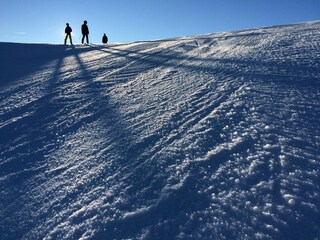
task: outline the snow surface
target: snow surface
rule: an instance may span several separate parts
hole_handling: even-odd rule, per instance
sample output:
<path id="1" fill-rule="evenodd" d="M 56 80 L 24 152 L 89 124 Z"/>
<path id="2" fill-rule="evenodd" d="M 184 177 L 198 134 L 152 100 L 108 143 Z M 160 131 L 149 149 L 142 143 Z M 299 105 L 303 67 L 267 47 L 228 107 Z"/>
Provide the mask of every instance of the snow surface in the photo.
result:
<path id="1" fill-rule="evenodd" d="M 1 76 L 0 119 L 0 239 L 319 239 L 320 232 L 320 26 L 320 21 L 299 24 L 181 38 L 120 44 L 76 46 L 0 43 L 0 72 Z"/>

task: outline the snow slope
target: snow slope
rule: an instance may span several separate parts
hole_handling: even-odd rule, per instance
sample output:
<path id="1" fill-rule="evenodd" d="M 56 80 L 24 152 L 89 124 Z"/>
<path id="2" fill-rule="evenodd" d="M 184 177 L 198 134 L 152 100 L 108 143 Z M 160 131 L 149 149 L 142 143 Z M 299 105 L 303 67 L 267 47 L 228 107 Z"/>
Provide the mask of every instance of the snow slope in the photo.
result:
<path id="1" fill-rule="evenodd" d="M 74 46 L 0 43 L 0 90 L 0 239 L 319 239 L 320 227 L 320 21 L 300 24 L 163 40 L 122 44 Z"/>

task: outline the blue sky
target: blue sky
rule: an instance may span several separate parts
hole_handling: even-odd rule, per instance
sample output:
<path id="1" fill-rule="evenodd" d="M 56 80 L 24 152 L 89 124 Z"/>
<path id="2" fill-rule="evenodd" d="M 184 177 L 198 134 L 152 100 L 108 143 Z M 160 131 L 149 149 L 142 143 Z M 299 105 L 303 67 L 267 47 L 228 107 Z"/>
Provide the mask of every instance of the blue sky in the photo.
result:
<path id="1" fill-rule="evenodd" d="M 182 36 L 189 36 L 210 33 L 292 23 L 320 20 L 320 0 L 196 0 L 85 0 L 5 0 L 0 0 L 0 42 L 56 43 L 63 43 L 65 23 L 69 23 L 73 30 L 73 38 L 75 43 L 79 43 L 81 39 L 81 24 L 87 19 L 90 32 L 90 42 L 99 43 L 104 32 L 108 35 L 110 42 L 125 42 L 160 39 Z"/>

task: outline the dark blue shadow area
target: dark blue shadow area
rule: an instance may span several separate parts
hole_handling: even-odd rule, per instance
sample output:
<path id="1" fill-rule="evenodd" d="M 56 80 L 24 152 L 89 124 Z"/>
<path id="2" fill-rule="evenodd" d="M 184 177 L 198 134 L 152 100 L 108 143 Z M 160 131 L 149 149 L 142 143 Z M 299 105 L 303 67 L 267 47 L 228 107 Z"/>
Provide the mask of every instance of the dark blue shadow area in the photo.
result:
<path id="1" fill-rule="evenodd" d="M 1 150 L 0 175 L 3 179 L 0 191 L 0 214 L 1 218 L 0 223 L 1 227 L 0 231 L 4 239 L 19 239 L 26 233 L 21 228 L 18 221 L 11 219 L 17 210 L 11 204 L 15 202 L 20 207 L 27 203 L 20 202 L 19 198 L 25 194 L 28 190 L 28 180 L 44 172 L 45 170 L 45 154 L 55 147 L 54 146 L 57 137 L 56 132 L 47 130 L 51 127 L 51 120 L 49 118 L 56 114 L 57 111 L 50 101 L 53 96 L 49 92 L 52 89 L 47 89 L 47 93 L 44 98 L 15 110 L 10 115 L 18 116 L 24 113 L 35 109 L 34 114 L 24 118 L 23 121 L 17 121 L 5 126 L 0 129 L 1 143 L 0 141 Z M 59 77 L 59 71 L 63 58 L 60 58 L 50 79 L 48 79 L 49 83 L 49 88 L 53 88 L 53 86 Z M 44 181 L 39 178 L 39 182 Z"/>
<path id="2" fill-rule="evenodd" d="M 24 153 L 28 156 L 35 154 L 36 150 L 42 147 L 44 139 L 53 139 L 55 134 L 53 131 L 50 135 L 46 129 L 51 126 L 48 125 L 50 120 L 49 117 L 56 113 L 56 109 L 53 108 L 50 101 L 53 96 L 52 89 L 55 87 L 53 86 L 59 77 L 59 71 L 63 58 L 60 58 L 50 79 L 48 79 L 48 92 L 41 98 L 23 106 L 15 109 L 4 117 L 8 119 L 21 115 L 27 112 L 36 110 L 33 114 L 23 118 L 23 122 L 19 121 L 13 121 L 0 129 L 1 138 L 0 144 L 2 150 L 1 153 L 3 161 L 1 163 L 1 175 L 13 171 L 18 171 L 25 169 L 25 164 L 33 164 L 39 161 L 27 161 L 36 158 L 36 156 L 25 159 L 19 159 L 23 162 L 18 162 L 20 154 Z M 5 159 L 13 159 L 13 162 L 12 161 L 6 162 Z M 13 148 L 13 153 L 9 150 Z M 43 83 L 47 85 L 47 82 Z M 18 161 L 14 164 L 14 161 Z"/>
<path id="3" fill-rule="evenodd" d="M 73 46 L 61 45 L 35 44 L 4 43 L 0 43 L 0 87 L 4 87 L 8 84 L 12 84 L 18 80 L 39 70 L 45 65 L 54 60 L 66 57 L 72 54 L 68 49 L 73 48 Z M 85 48 L 81 49 L 77 49 L 78 52 L 82 52 L 89 51 L 89 48 Z"/>
<path id="4" fill-rule="evenodd" d="M 94 121 L 99 113 L 96 108 L 91 110 L 94 114 L 95 118 L 87 118 L 72 124 L 67 124 L 69 115 L 68 108 L 70 105 L 56 99 L 61 84 L 61 69 L 63 66 L 63 61 L 66 57 L 92 50 L 89 48 L 68 48 L 64 46 L 32 45 L 27 45 L 11 44 L 2 57 L 6 56 L 6 62 L 0 67 L 11 67 L 5 70 L 7 75 L 12 75 L 8 84 L 25 76 L 34 73 L 40 69 L 42 65 L 52 60 L 57 60 L 57 63 L 51 76 L 47 79 L 43 78 L 43 84 L 46 86 L 42 97 L 25 105 L 16 108 L 9 113 L 2 117 L 1 121 L 9 120 L 10 123 L 0 128 L 0 176 L 1 180 L 0 193 L 0 215 L 1 235 L 7 239 L 11 238 L 18 239 L 22 237 L 24 233 L 30 230 L 40 219 L 34 219 L 32 226 L 19 226 L 19 222 L 7 222 L 12 220 L 10 216 L 18 210 L 11 204 L 15 202 L 21 207 L 30 203 L 23 203 L 20 198 L 26 194 L 33 187 L 28 185 L 36 181 L 39 186 L 48 180 L 45 173 L 46 169 L 46 155 L 52 151 L 59 147 L 59 138 L 74 132 L 81 127 L 91 121 Z M 29 112 L 33 113 L 15 121 L 11 119 L 24 115 Z M 13 55 L 11 55 L 11 51 L 21 53 L 17 58 Z M 84 77 L 88 79 L 88 74 Z"/>
<path id="5" fill-rule="evenodd" d="M 58 60 L 57 64 L 52 75 L 49 79 L 43 79 L 43 84 L 47 86 L 44 94 L 41 98 L 19 107 L 2 117 L 1 121 L 6 121 L 29 112 L 33 112 L 21 120 L 13 121 L 0 129 L 0 134 L 1 158 L 2 158 L 0 171 L 1 175 L 12 172 L 18 172 L 24 169 L 30 164 L 35 166 L 43 160 L 43 156 L 44 146 L 53 146 L 58 134 L 54 129 L 54 123 L 58 116 L 63 114 L 65 110 L 65 105 L 57 104 L 53 100 L 55 96 L 57 87 L 59 87 L 60 74 L 60 70 L 64 58 L 74 54 L 74 51 L 80 52 L 89 51 L 89 49 L 72 49 L 66 53 L 64 46 L 58 46 L 58 52 L 55 46 L 40 45 L 41 51 L 39 51 L 39 46 L 30 45 L 30 51 L 34 48 L 45 56 L 46 50 L 49 49 L 49 54 L 52 59 Z M 28 69 L 31 75 L 43 61 L 37 60 L 31 64 L 34 64 L 32 69 Z M 33 55 L 29 52 L 26 56 L 29 62 Z M 16 59 L 11 59 L 10 63 L 14 66 Z M 21 77 L 22 72 L 17 71 L 17 75 Z M 25 60 L 20 58 L 18 61 Z M 12 159 L 9 161 L 6 159 Z"/>

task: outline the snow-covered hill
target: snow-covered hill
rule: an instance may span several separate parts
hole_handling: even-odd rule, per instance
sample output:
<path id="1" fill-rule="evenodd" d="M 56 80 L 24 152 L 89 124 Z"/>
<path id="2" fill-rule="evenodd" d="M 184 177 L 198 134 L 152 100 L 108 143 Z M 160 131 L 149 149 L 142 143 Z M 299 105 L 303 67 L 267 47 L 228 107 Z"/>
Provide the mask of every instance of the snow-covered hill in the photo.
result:
<path id="1" fill-rule="evenodd" d="M 320 22 L 309 23 L 163 40 L 109 45 L 73 46 L 0 43 L 0 90 L 0 239 L 319 239 L 320 227 Z"/>

